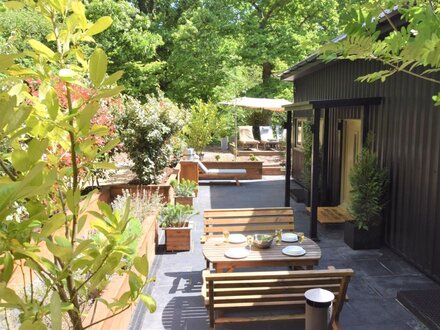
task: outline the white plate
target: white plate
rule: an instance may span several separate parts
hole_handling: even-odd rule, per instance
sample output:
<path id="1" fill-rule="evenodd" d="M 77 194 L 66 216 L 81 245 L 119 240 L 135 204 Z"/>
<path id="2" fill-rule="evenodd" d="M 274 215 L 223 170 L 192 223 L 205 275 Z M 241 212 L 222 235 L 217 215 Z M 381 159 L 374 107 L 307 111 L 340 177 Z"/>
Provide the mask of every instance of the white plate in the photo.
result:
<path id="1" fill-rule="evenodd" d="M 297 242 L 298 240 L 298 236 L 296 234 L 292 233 L 283 233 L 282 236 L 282 241 L 285 242 Z"/>
<path id="2" fill-rule="evenodd" d="M 244 235 L 240 234 L 231 234 L 229 237 L 229 242 L 232 243 L 237 244 L 246 242 L 246 237 Z"/>
<path id="3" fill-rule="evenodd" d="M 249 251 L 247 249 L 243 248 L 230 248 L 225 252 L 225 256 L 229 258 L 236 259 L 240 259 L 245 258 L 249 255 Z"/>
<path id="4" fill-rule="evenodd" d="M 306 252 L 302 247 L 298 246 L 286 246 L 282 251 L 282 253 L 291 256 L 301 256 L 305 254 Z"/>

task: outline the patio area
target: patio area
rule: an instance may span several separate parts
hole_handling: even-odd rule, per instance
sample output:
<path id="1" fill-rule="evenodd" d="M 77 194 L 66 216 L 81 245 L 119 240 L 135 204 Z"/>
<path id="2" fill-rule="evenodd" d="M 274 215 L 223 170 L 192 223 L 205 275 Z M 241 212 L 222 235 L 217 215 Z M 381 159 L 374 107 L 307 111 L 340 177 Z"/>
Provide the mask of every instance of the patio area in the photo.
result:
<path id="1" fill-rule="evenodd" d="M 199 195 L 195 200 L 195 207 L 200 213 L 192 218 L 194 222 L 192 250 L 188 252 L 172 253 L 158 252 L 150 275 L 156 276 L 156 282 L 145 289 L 157 300 L 157 311 L 151 315 L 142 304 L 138 304 L 129 329 L 149 329 L 153 330 L 166 329 L 209 329 L 209 319 L 201 294 L 202 279 L 201 272 L 206 266 L 199 240 L 203 230 L 203 213 L 204 209 L 219 208 L 273 207 L 283 206 L 284 194 L 284 177 L 272 176 L 256 181 L 243 181 L 241 186 L 219 184 L 199 186 Z M 349 300 L 345 304 L 340 317 L 340 324 L 343 329 L 428 329 L 397 301 L 396 297 L 399 290 L 422 289 L 436 289 L 440 287 L 386 247 L 376 250 L 354 251 L 343 242 L 343 225 L 318 225 L 319 243 L 323 254 L 317 269 L 324 269 L 331 265 L 337 268 L 352 268 L 356 274 L 349 284 L 348 294 Z M 304 321 L 286 322 L 251 323 L 219 327 L 219 329 L 304 329 Z M 295 212 L 295 230 L 308 232 L 308 217 L 304 204 L 297 204 L 292 199 L 291 204 Z"/>

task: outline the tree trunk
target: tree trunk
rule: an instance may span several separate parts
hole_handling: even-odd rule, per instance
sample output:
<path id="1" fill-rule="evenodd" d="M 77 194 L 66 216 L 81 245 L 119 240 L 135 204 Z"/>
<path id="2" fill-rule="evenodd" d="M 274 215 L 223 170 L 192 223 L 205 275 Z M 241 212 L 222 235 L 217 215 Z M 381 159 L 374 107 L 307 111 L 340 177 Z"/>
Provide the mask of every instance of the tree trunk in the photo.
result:
<path id="1" fill-rule="evenodd" d="M 269 81 L 272 75 L 272 72 L 273 66 L 271 63 L 267 62 L 266 61 L 263 65 L 262 76 L 263 84 Z"/>

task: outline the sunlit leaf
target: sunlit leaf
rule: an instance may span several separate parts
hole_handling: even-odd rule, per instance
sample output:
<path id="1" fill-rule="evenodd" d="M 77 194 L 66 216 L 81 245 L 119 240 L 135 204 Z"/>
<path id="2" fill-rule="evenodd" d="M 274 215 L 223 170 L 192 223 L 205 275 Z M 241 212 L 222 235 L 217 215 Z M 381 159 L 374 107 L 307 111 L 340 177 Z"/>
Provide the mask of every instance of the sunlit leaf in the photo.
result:
<path id="1" fill-rule="evenodd" d="M 150 296 L 151 295 L 141 293 L 140 296 L 140 298 L 141 300 L 151 313 L 153 313 L 156 311 L 157 307 L 156 301 Z"/>
<path id="2" fill-rule="evenodd" d="M 145 276 L 147 276 L 149 272 L 149 267 L 148 260 L 146 255 L 142 256 L 143 257 L 137 256 L 133 261 L 133 263 L 137 271 L 141 274 Z"/>
<path id="3" fill-rule="evenodd" d="M 59 295 L 57 291 L 53 291 L 50 302 L 50 313 L 52 325 L 52 330 L 61 330 L 62 328 L 62 317 L 61 304 L 61 300 Z"/>
<path id="4" fill-rule="evenodd" d="M 89 70 L 90 78 L 93 84 L 97 87 L 99 87 L 103 81 L 105 77 L 107 70 L 108 59 L 107 56 L 103 50 L 97 47 L 93 53 L 90 59 L 89 66 Z"/>
<path id="5" fill-rule="evenodd" d="M 43 56 L 49 59 L 53 59 L 55 55 L 55 53 L 49 48 L 37 40 L 33 39 L 31 39 L 28 41 L 30 45 L 34 50 L 34 51 Z"/>
<path id="6" fill-rule="evenodd" d="M 118 71 L 112 74 L 103 81 L 102 85 L 113 85 L 115 83 L 123 76 L 124 72 L 122 71 Z"/>
<path id="7" fill-rule="evenodd" d="M 88 36 L 92 36 L 100 33 L 107 29 L 112 23 L 113 22 L 111 17 L 107 16 L 105 16 L 98 19 L 87 32 L 86 35 Z"/>
<path id="8" fill-rule="evenodd" d="M 19 1 L 6 1 L 4 4 L 7 9 L 12 10 L 19 10 L 24 8 L 25 4 Z"/>

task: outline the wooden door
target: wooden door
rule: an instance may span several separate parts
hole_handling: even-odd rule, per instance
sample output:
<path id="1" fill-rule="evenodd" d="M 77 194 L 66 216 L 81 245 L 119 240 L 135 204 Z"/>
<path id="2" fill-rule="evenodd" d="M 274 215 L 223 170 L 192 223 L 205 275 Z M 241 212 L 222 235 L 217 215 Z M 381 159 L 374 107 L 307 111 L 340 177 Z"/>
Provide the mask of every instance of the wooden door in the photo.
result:
<path id="1" fill-rule="evenodd" d="M 349 201 L 351 188 L 349 177 L 350 172 L 358 156 L 361 151 L 362 145 L 361 136 L 362 138 L 361 120 L 353 120 L 344 120 L 343 125 L 343 132 L 342 155 L 342 162 L 341 185 L 340 204 L 346 208 Z"/>

